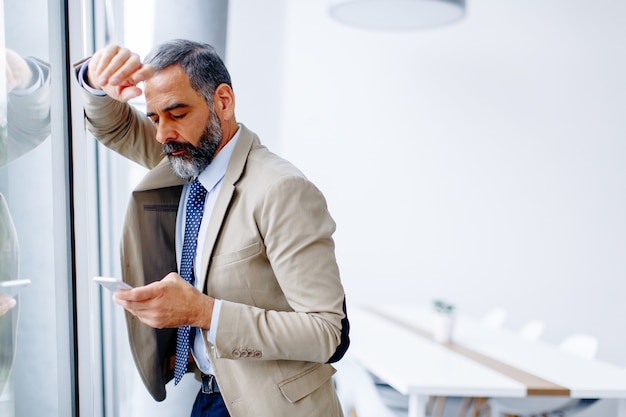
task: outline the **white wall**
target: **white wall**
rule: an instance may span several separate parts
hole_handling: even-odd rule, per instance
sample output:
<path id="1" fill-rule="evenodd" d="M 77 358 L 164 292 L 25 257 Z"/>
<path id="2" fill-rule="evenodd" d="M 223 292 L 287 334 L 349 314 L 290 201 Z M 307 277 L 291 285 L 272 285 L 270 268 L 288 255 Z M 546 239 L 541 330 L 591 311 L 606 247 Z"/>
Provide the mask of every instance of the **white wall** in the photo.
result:
<path id="1" fill-rule="evenodd" d="M 626 366 L 626 303 L 621 302 L 626 292 L 626 30 L 626 3 L 618 0 L 469 0 L 466 19 L 451 26 L 423 31 L 399 33 L 371 32 L 344 27 L 327 17 L 324 0 L 271 1 L 231 0 L 227 59 L 236 87 L 239 120 L 256 130 L 272 148 L 299 166 L 324 191 L 338 226 L 336 237 L 338 258 L 350 302 L 361 303 L 396 300 L 410 302 L 442 297 L 457 303 L 461 310 L 477 316 L 498 305 L 511 311 L 507 324 L 515 328 L 530 318 L 544 318 L 548 325 L 545 338 L 553 343 L 576 331 L 590 332 L 601 338 L 599 357 Z"/>

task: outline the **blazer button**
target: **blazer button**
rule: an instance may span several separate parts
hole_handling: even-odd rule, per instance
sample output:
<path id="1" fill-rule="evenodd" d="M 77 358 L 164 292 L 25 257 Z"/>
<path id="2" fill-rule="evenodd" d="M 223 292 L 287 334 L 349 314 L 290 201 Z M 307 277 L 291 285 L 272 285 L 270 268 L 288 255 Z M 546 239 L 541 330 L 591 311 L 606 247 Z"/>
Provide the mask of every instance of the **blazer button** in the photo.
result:
<path id="1" fill-rule="evenodd" d="M 262 355 L 261 351 L 255 351 L 254 354 L 254 358 L 261 358 L 262 356 Z"/>
<path id="2" fill-rule="evenodd" d="M 235 358 L 239 358 L 241 356 L 241 352 L 237 349 L 234 349 L 232 352 L 232 356 Z"/>

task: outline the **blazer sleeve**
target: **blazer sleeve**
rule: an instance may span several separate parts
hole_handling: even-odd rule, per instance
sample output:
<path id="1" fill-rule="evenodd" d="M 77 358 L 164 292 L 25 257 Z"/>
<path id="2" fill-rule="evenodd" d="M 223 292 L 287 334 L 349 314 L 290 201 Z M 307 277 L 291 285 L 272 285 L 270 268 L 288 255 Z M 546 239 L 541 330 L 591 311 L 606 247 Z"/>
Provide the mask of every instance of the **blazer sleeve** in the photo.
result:
<path id="1" fill-rule="evenodd" d="M 284 298 L 287 308 L 271 308 L 273 300 L 260 301 L 254 306 L 228 301 L 223 301 L 215 344 L 219 357 L 232 359 L 297 360 L 324 363 L 334 356 L 344 340 L 343 347 L 347 348 L 347 323 L 344 306 L 345 297 L 334 252 L 335 248 L 332 236 L 335 230 L 335 224 L 327 209 L 326 202 L 320 191 L 306 178 L 298 176 L 287 176 L 274 183 L 266 192 L 258 212 L 258 225 L 265 247 L 264 253 L 282 293 L 273 294 L 276 300 Z"/>
<path id="2" fill-rule="evenodd" d="M 30 56 L 28 60 L 30 66 L 34 66 L 41 75 L 41 85 L 30 93 L 21 95 L 8 94 L 7 103 L 7 125 L 0 135 L 0 166 L 5 164 L 25 154 L 39 145 L 50 135 L 51 128 L 50 111 L 50 69 L 48 64 Z"/>
<path id="3" fill-rule="evenodd" d="M 86 128 L 102 143 L 107 147 L 127 158 L 149 169 L 154 168 L 163 158 L 162 147 L 156 140 L 156 128 L 147 116 L 130 104 L 117 101 L 107 96 L 95 96 L 80 86 L 79 76 L 81 67 L 86 61 L 82 61 L 75 65 L 74 74 L 78 83 L 83 103 Z"/>

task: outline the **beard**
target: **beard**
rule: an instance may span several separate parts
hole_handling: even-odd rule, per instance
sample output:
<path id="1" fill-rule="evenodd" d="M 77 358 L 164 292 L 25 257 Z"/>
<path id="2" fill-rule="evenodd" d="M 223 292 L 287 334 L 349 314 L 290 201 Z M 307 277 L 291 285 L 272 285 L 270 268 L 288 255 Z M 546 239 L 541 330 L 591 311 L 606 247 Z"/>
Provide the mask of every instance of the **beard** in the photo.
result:
<path id="1" fill-rule="evenodd" d="M 212 161 L 222 138 L 222 131 L 218 117 L 212 108 L 209 122 L 200 137 L 197 147 L 187 143 L 170 142 L 163 144 L 163 151 L 167 156 L 176 175 L 187 181 L 198 176 Z M 186 153 L 179 155 L 173 155 L 173 152 L 180 151 L 185 149 Z"/>

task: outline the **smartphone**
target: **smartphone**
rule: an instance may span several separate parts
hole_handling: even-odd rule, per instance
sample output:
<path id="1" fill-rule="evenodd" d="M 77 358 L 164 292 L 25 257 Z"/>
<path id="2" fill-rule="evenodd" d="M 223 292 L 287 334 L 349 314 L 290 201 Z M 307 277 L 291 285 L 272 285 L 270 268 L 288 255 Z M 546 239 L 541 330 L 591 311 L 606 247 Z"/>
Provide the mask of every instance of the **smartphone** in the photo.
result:
<path id="1" fill-rule="evenodd" d="M 98 276 L 93 278 L 93 280 L 109 290 L 115 292 L 113 291 L 124 289 L 132 289 L 133 287 L 128 284 L 124 282 L 119 278 L 111 277 L 104 277 Z"/>
<path id="2" fill-rule="evenodd" d="M 0 282 L 0 292 L 7 295 L 12 298 L 16 296 L 22 288 L 29 285 L 32 282 L 28 279 L 21 279 L 17 280 L 12 280 L 4 281 Z"/>

